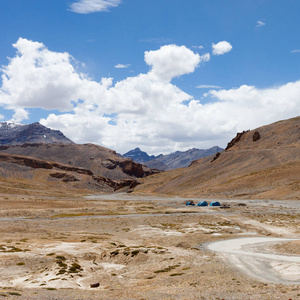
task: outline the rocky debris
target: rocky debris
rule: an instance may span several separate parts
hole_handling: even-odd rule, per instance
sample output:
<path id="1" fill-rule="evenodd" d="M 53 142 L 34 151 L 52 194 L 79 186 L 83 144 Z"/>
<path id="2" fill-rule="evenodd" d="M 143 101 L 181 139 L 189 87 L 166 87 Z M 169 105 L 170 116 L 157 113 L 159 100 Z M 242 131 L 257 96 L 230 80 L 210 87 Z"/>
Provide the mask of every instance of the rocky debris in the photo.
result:
<path id="1" fill-rule="evenodd" d="M 226 150 L 230 149 L 232 147 L 237 143 L 238 143 L 241 138 L 245 133 L 249 132 L 249 130 L 245 131 L 242 132 L 238 133 L 237 134 L 235 138 L 234 138 L 228 143 L 226 148 L 224 149 Z"/>
<path id="2" fill-rule="evenodd" d="M 253 135 L 253 142 L 255 142 L 259 140 L 260 138 L 260 133 L 257 131 L 255 131 Z"/>

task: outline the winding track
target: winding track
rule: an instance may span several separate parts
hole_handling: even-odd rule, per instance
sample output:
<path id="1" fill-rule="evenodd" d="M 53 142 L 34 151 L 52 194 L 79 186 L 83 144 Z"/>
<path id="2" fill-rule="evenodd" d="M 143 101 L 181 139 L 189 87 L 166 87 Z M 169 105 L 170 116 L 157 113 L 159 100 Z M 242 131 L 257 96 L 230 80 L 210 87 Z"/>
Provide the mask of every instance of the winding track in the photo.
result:
<path id="1" fill-rule="evenodd" d="M 247 238 L 240 238 L 214 242 L 207 245 L 207 248 L 212 251 L 219 253 L 223 257 L 225 261 L 241 271 L 255 278 L 263 281 L 267 281 L 275 283 L 288 284 L 300 284 L 300 256 L 293 256 L 281 255 L 269 252 L 267 248 L 270 244 L 275 243 L 287 242 L 295 240 L 295 239 L 269 237 L 249 237 Z"/>

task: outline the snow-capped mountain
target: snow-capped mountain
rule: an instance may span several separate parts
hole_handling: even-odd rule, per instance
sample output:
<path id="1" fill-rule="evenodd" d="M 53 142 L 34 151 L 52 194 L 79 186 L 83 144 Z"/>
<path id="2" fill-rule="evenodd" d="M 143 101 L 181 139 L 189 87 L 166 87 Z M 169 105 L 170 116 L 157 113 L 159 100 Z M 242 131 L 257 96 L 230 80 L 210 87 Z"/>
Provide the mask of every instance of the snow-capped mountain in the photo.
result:
<path id="1" fill-rule="evenodd" d="M 26 143 L 52 143 L 73 144 L 73 142 L 69 139 L 61 132 L 58 130 L 53 130 L 44 126 L 37 122 L 35 123 L 25 125 L 11 122 L 0 122 L 0 145 L 18 145 Z"/>

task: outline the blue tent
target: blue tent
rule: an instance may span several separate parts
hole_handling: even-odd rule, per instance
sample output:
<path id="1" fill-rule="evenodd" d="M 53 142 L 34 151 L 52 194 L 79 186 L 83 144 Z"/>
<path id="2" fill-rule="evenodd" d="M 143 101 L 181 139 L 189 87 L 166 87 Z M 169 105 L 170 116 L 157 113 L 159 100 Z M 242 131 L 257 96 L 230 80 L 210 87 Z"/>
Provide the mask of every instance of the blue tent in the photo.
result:
<path id="1" fill-rule="evenodd" d="M 202 201 L 198 202 L 197 206 L 208 206 L 208 203 L 205 201 Z"/>
<path id="2" fill-rule="evenodd" d="M 191 206 L 195 206 L 194 202 L 192 201 L 189 202 L 188 203 L 187 201 L 186 206 L 191 205 Z"/>
<path id="3" fill-rule="evenodd" d="M 216 201 L 215 202 L 211 202 L 210 205 L 211 206 L 220 206 L 220 203 Z"/>

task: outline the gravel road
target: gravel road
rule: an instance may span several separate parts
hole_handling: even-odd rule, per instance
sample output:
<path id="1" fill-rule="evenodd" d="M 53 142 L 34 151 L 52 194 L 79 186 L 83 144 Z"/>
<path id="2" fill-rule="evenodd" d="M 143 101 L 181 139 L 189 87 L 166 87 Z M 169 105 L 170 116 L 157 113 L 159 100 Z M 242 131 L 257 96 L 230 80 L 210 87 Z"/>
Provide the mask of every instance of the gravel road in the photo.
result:
<path id="1" fill-rule="evenodd" d="M 214 242 L 207 245 L 207 248 L 212 251 L 219 253 L 223 257 L 225 261 L 241 271 L 259 280 L 284 284 L 300 284 L 300 256 L 289 256 L 276 254 L 271 252 L 267 249 L 270 244 L 275 243 L 279 243 L 293 241 L 292 239 L 269 237 L 250 237 L 246 238 L 240 238 Z"/>

